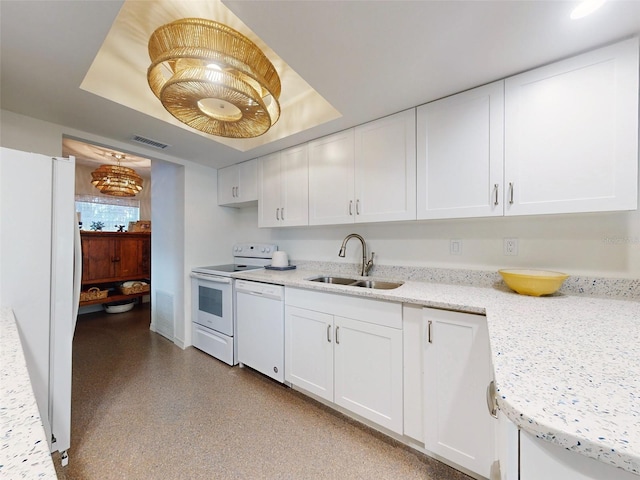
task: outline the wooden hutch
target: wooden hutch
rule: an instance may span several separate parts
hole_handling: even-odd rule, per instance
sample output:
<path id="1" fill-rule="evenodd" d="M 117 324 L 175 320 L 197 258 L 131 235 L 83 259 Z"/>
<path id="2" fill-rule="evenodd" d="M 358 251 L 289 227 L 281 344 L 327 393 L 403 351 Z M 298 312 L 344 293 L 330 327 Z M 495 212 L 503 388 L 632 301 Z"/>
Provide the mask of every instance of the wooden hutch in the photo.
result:
<path id="1" fill-rule="evenodd" d="M 80 301 L 81 306 L 114 302 L 142 296 L 149 293 L 125 295 L 119 291 L 118 286 L 125 281 L 138 280 L 149 283 L 151 274 L 151 232 L 105 232 L 81 231 L 83 265 L 82 272 L 82 290 L 85 291 L 92 287 L 97 287 L 102 290 L 109 289 L 108 297 L 94 300 Z"/>

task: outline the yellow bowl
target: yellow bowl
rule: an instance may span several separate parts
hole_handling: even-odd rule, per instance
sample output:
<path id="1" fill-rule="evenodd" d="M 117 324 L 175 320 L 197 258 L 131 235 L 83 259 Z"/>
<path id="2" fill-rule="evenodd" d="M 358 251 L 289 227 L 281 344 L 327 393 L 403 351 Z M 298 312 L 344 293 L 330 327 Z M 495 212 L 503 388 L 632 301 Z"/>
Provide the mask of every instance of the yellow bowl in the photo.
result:
<path id="1" fill-rule="evenodd" d="M 519 294 L 534 296 L 548 295 L 556 292 L 569 275 L 563 273 L 551 271 L 527 269 L 512 269 L 504 270 L 498 270 L 507 286 Z"/>

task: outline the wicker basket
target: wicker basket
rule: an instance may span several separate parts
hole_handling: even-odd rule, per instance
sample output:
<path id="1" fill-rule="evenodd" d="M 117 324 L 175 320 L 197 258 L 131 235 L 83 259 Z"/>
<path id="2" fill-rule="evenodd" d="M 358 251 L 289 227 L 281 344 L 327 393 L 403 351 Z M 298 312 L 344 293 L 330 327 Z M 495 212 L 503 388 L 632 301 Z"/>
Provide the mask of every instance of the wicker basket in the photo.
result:
<path id="1" fill-rule="evenodd" d="M 126 295 L 146 293 L 150 291 L 150 285 L 144 282 L 127 282 L 124 284 L 120 285 L 121 292 Z"/>
<path id="2" fill-rule="evenodd" d="M 80 302 L 89 301 L 106 298 L 108 294 L 108 289 L 104 290 L 101 290 L 97 287 L 91 287 L 86 291 L 80 292 Z"/>

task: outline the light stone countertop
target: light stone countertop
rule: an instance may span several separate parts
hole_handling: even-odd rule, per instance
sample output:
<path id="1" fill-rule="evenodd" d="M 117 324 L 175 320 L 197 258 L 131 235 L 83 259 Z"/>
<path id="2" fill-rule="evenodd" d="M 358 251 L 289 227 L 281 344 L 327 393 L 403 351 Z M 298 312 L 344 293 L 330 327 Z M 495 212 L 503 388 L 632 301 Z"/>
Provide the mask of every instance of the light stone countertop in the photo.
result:
<path id="1" fill-rule="evenodd" d="M 53 479 L 57 478 L 40 416 L 31 384 L 13 312 L 7 308 L 1 308 L 0 313 L 0 426 L 1 431 L 0 456 L 0 477 L 8 479 Z"/>
<path id="2" fill-rule="evenodd" d="M 635 301 L 575 296 L 559 293 L 544 297 L 530 297 L 516 294 L 503 285 L 486 287 L 456 285 L 410 280 L 395 290 L 378 290 L 312 282 L 307 279 L 329 272 L 299 268 L 287 271 L 257 270 L 235 274 L 235 278 L 358 296 L 460 311 L 485 314 L 487 319 L 499 406 L 503 413 L 520 428 L 562 447 L 640 475 L 640 302 Z M 389 279 L 373 275 L 374 279 Z"/>

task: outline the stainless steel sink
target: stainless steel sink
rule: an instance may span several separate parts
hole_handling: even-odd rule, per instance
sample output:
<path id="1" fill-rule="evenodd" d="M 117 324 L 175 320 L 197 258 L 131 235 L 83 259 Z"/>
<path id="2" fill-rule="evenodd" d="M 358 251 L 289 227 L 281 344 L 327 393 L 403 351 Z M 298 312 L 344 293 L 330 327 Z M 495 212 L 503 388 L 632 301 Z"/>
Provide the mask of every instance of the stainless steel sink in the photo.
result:
<path id="1" fill-rule="evenodd" d="M 384 289 L 388 290 L 397 288 L 403 284 L 403 282 L 394 282 L 374 280 L 358 280 L 350 278 L 327 276 L 318 276 L 320 277 L 310 278 L 309 281 L 342 285 L 374 289 Z"/>
<path id="2" fill-rule="evenodd" d="M 309 279 L 309 281 L 324 283 L 336 284 L 345 285 L 350 285 L 357 281 L 351 278 L 336 277 L 330 276 L 321 276 L 319 277 Z"/>
<path id="3" fill-rule="evenodd" d="M 400 282 L 394 282 L 371 280 L 361 280 L 352 284 L 352 286 L 374 289 L 382 289 L 387 290 L 394 289 L 399 287 L 404 283 Z"/>

